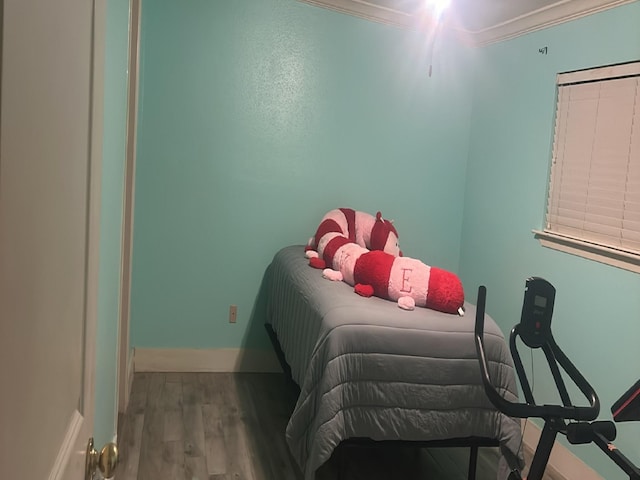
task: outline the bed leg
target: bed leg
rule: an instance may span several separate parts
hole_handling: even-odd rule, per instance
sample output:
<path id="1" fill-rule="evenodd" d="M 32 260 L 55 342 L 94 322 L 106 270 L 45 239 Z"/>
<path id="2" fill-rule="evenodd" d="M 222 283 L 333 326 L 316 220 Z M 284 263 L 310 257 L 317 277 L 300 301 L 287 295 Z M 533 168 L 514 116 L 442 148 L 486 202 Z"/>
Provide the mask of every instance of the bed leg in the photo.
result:
<path id="1" fill-rule="evenodd" d="M 478 445 L 474 445 L 470 447 L 469 467 L 468 472 L 468 480 L 475 480 L 476 476 L 476 472 L 478 455 Z"/>

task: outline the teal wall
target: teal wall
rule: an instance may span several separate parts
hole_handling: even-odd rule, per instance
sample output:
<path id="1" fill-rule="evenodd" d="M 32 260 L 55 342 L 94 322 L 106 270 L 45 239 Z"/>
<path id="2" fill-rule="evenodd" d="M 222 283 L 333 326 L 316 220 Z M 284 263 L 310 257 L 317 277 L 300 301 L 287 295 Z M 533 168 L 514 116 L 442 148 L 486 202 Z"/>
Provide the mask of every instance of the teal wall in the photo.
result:
<path id="1" fill-rule="evenodd" d="M 552 135 L 556 72 L 640 59 L 640 3 L 635 3 L 484 48 L 470 50 L 442 37 L 436 47 L 433 76 L 429 79 L 426 37 L 288 0 L 216 2 L 155 0 L 144 4 L 142 20 L 141 80 L 136 185 L 131 332 L 131 346 L 169 348 L 268 347 L 261 320 L 253 312 L 264 270 L 279 247 L 307 241 L 325 211 L 340 206 L 382 212 L 396 220 L 404 252 L 426 262 L 459 272 L 471 301 L 479 284 L 488 286 L 488 309 L 506 333 L 519 319 L 525 277 L 535 274 L 549 279 L 558 289 L 554 327 L 556 339 L 599 391 L 605 417 L 609 405 L 637 378 L 640 298 L 639 275 L 541 247 L 530 231 L 542 227 Z M 590 446 L 573 450 L 607 479 L 623 478 L 603 455 Z M 620 424 L 618 446 L 639 458 L 640 431 L 633 425 Z M 558 402 L 536 356 L 536 396 L 539 401 Z M 228 305 L 239 305 L 238 324 L 227 324 Z M 545 45 L 549 54 L 537 53 Z"/>
<path id="2" fill-rule="evenodd" d="M 125 162 L 129 16 L 129 0 L 108 0 L 107 7 L 105 49 L 104 108 L 103 151 L 101 196 L 99 281 L 98 294 L 98 312 L 96 346 L 95 409 L 94 436 L 96 445 L 100 446 L 114 438 L 117 416 L 117 365 L 122 229 L 124 172 Z"/>
<path id="3" fill-rule="evenodd" d="M 142 19 L 140 111 L 138 133 L 130 343 L 135 347 L 217 348 L 250 347 L 270 349 L 261 318 L 252 314 L 264 272 L 278 248 L 307 242 L 325 212 L 342 205 L 373 213 L 379 210 L 396 221 L 405 254 L 454 271 L 458 268 L 470 108 L 469 50 L 442 36 L 436 44 L 432 78 L 428 78 L 427 36 L 359 19 L 291 0 L 188 1 L 182 2 L 156 0 L 143 4 Z M 238 304 L 238 324 L 228 324 L 228 305 Z"/>
<path id="4" fill-rule="evenodd" d="M 475 85 L 461 252 L 461 275 L 469 297 L 477 295 L 471 290 L 482 284 L 488 287 L 487 309 L 506 332 L 519 320 L 525 279 L 532 275 L 542 276 L 555 285 L 557 292 L 553 327 L 556 341 L 592 383 L 600 396 L 603 417 L 610 418 L 609 406 L 638 378 L 640 361 L 640 275 L 542 247 L 530 232 L 543 226 L 555 104 L 555 74 L 560 72 L 640 59 L 640 2 L 628 5 L 478 50 L 474 57 Z M 581 446 L 572 450 L 608 480 L 625 478 L 605 456 L 592 446 Z M 616 445 L 640 463 L 640 428 L 632 424 L 618 424 L 619 438 Z M 558 402 L 540 358 L 536 356 L 534 364 L 536 401 Z M 549 48 L 546 56 L 537 51 L 542 47 Z M 528 364 L 528 354 L 522 358 Z"/>

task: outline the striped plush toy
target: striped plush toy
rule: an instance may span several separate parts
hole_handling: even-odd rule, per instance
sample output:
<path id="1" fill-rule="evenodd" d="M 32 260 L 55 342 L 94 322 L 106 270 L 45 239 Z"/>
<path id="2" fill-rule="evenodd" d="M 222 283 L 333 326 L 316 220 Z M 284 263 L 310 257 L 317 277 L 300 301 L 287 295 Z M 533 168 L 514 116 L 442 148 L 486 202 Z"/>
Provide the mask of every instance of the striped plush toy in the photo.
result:
<path id="1" fill-rule="evenodd" d="M 435 267 L 431 267 L 416 259 L 400 256 L 400 251 L 397 246 L 397 233 L 390 222 L 383 221 L 379 212 L 367 234 L 341 218 L 339 212 L 354 212 L 347 209 L 340 209 L 329 212 L 323 219 L 314 238 L 310 242 L 307 253 L 312 267 L 323 269 L 323 277 L 336 281 L 344 281 L 354 287 L 355 292 L 365 297 L 376 296 L 398 302 L 398 307 L 412 311 L 416 305 L 448 313 L 463 313 L 464 293 L 461 281 L 454 273 Z M 385 235 L 374 232 L 377 227 L 381 231 L 386 227 L 388 231 Z M 312 249 L 317 244 L 317 255 Z"/>
<path id="2" fill-rule="evenodd" d="M 346 208 L 339 208 L 328 212 L 322 219 L 314 237 L 310 239 L 306 248 L 306 256 L 311 259 L 311 265 L 315 268 L 324 268 L 332 263 L 327 263 L 325 259 L 331 257 L 336 248 L 343 244 L 345 239 L 369 250 L 382 250 L 394 256 L 402 256 L 398 243 L 398 233 L 391 221 L 383 219 L 381 213 L 377 212 L 375 217 L 367 213 Z"/>

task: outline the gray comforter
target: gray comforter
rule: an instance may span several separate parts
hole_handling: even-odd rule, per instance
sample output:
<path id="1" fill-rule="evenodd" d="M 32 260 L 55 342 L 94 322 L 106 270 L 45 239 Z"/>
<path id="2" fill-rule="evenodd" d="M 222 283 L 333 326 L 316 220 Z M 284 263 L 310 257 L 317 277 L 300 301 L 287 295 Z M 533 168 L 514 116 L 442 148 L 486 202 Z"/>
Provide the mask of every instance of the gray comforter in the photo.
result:
<path id="1" fill-rule="evenodd" d="M 316 469 L 329 459 L 335 447 L 343 440 L 355 437 L 366 437 L 376 440 L 410 440 L 423 441 L 473 437 L 485 437 L 499 440 L 503 454 L 518 457 L 521 435 L 519 422 L 496 411 L 485 395 L 481 382 L 473 335 L 475 307 L 467 302 L 464 318 L 423 308 L 412 311 L 400 310 L 394 302 L 373 297 L 361 298 L 347 284 L 323 279 L 321 271 L 309 268 L 302 246 L 290 246 L 278 252 L 269 268 L 267 279 L 269 321 L 275 331 L 294 379 L 302 390 L 286 431 L 288 445 L 308 480 L 313 479 Z M 507 399 L 516 400 L 517 392 L 511 357 L 500 329 L 488 315 L 485 322 L 485 345 L 492 380 Z M 506 470 L 504 462 L 498 476 L 504 477 Z"/>

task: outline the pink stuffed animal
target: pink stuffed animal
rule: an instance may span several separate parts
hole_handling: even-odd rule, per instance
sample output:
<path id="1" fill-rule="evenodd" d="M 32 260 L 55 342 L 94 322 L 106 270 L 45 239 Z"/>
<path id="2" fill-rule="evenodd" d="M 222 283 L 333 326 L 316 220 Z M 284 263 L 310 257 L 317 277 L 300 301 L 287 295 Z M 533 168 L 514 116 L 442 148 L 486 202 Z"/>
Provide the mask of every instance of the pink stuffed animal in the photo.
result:
<path id="1" fill-rule="evenodd" d="M 412 310 L 417 306 L 424 307 L 448 313 L 456 313 L 463 314 L 464 292 L 460 279 L 454 273 L 435 267 L 430 267 L 419 260 L 408 257 L 396 257 L 382 251 L 371 251 L 356 244 L 347 241 L 332 253 L 330 264 L 333 268 L 327 268 L 322 272 L 325 278 L 336 281 L 344 281 L 354 287 L 355 292 L 366 297 L 375 296 L 397 302 L 399 307 L 406 310 Z"/>
<path id="2" fill-rule="evenodd" d="M 315 268 L 325 268 L 326 264 L 325 251 L 329 254 L 346 241 L 351 242 L 371 250 L 379 250 L 384 251 L 394 256 L 402 256 L 398 243 L 398 233 L 391 221 L 383 219 L 380 212 L 377 212 L 376 217 L 366 213 L 346 208 L 339 208 L 328 212 L 323 218 L 316 232 L 315 236 L 310 239 L 306 248 L 306 256 L 311 259 L 310 264 Z"/>
<path id="3" fill-rule="evenodd" d="M 424 307 L 448 313 L 463 313 L 464 293 L 461 281 L 454 273 L 435 267 L 428 266 L 419 260 L 407 257 L 395 257 L 380 251 L 372 251 L 361 254 L 354 264 L 353 279 L 356 293 L 365 296 L 373 295 L 398 302 L 400 308 L 411 310 L 416 306 Z"/>
<path id="4" fill-rule="evenodd" d="M 347 209 L 338 209 L 330 212 L 323 218 L 315 237 L 311 239 L 307 248 L 307 253 L 312 267 L 323 269 L 323 277 L 336 281 L 344 281 L 354 287 L 355 292 L 368 298 L 373 295 L 398 302 L 398 307 L 412 311 L 416 305 L 448 313 L 456 313 L 463 314 L 464 292 L 461 281 L 454 273 L 435 267 L 431 267 L 416 259 L 402 256 L 397 243 L 397 232 L 391 223 L 383 220 L 379 212 L 373 221 L 361 216 L 364 222 L 357 222 L 359 212 Z M 311 249 L 317 245 L 317 253 Z"/>

